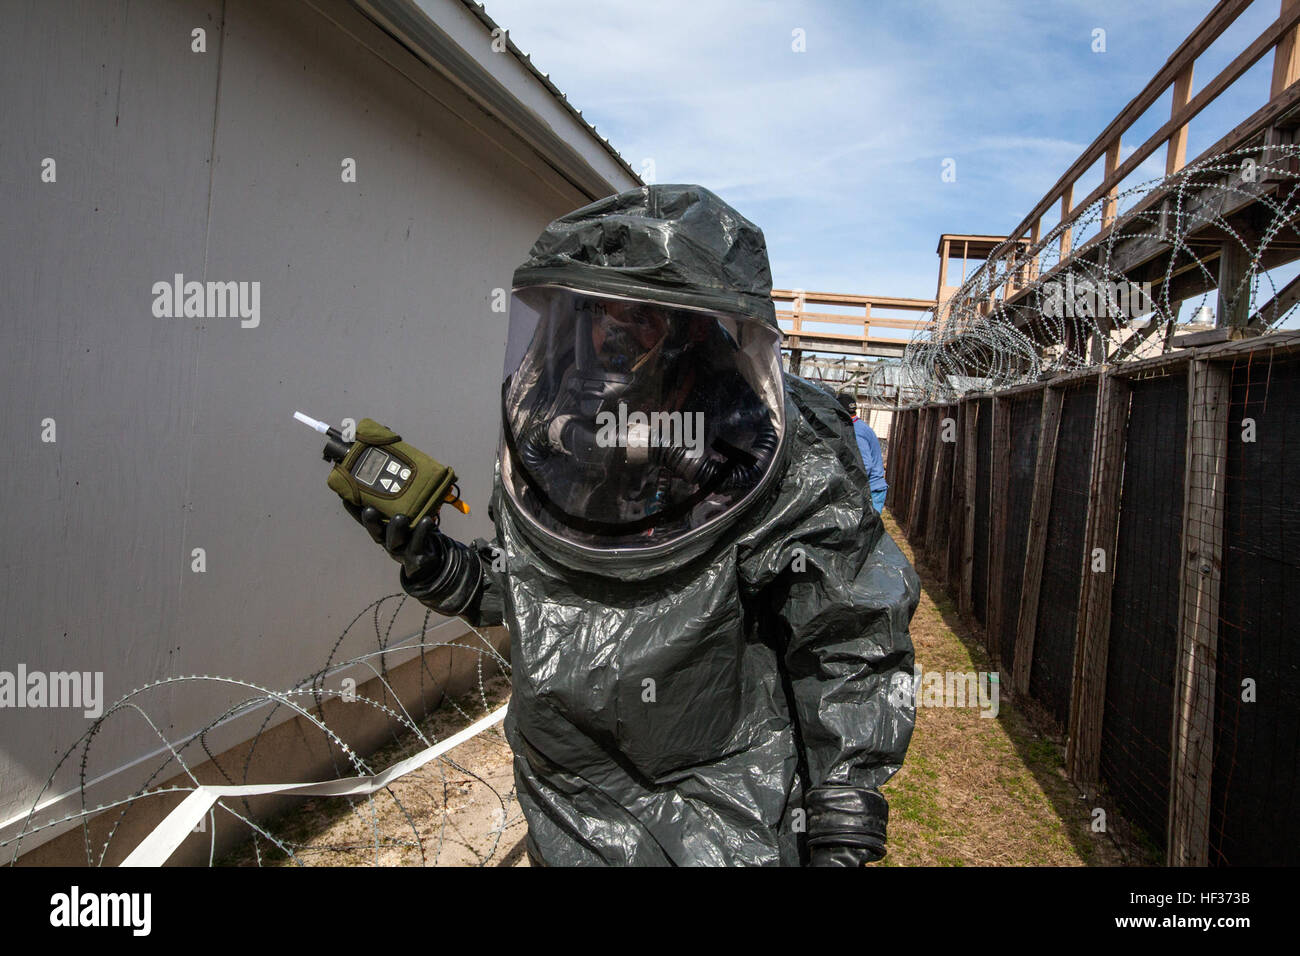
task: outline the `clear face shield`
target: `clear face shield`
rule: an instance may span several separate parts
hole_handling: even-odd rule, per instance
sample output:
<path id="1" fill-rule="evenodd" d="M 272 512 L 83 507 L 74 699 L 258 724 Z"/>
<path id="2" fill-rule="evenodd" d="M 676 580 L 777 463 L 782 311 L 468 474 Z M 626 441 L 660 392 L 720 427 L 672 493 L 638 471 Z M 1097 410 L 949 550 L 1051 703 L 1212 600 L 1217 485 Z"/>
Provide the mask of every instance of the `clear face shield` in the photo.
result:
<path id="1" fill-rule="evenodd" d="M 744 502 L 773 467 L 785 426 L 779 332 L 753 318 L 579 292 L 553 285 L 518 289 L 513 296 L 505 368 L 502 474 L 504 489 L 522 513 L 545 530 L 572 543 L 591 548 L 641 549 L 667 545 L 711 524 Z"/>

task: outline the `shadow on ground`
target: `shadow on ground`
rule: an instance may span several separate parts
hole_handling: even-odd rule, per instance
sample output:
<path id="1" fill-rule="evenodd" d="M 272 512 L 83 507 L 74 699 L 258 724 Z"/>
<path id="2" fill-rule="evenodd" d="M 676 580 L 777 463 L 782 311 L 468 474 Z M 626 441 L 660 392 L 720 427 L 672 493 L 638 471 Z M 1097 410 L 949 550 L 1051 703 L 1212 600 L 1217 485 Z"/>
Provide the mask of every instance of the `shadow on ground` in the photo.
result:
<path id="1" fill-rule="evenodd" d="M 1110 833 L 1092 832 L 1093 809 L 1099 801 L 1086 799 L 1065 776 L 1062 740 L 1031 701 L 1012 701 L 1007 682 L 999 681 L 997 717 L 982 716 L 978 704 L 962 707 L 918 707 L 916 731 L 903 768 L 884 789 L 891 802 L 890 862 L 896 865 L 1126 865 L 1152 861 L 1128 840 L 1115 839 L 1114 812 L 1106 807 Z M 921 672 L 989 673 L 992 665 L 980 637 L 964 620 L 929 566 L 916 566 L 924 589 L 911 629 Z M 887 512 L 885 527 L 915 566 L 914 552 Z"/>

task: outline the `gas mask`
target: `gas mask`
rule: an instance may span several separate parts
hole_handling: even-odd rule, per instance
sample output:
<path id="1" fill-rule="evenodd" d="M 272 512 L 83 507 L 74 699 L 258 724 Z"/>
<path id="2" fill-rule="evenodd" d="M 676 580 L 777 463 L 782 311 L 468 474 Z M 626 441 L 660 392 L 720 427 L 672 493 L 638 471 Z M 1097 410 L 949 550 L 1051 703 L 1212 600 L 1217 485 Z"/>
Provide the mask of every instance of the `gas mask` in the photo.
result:
<path id="1" fill-rule="evenodd" d="M 784 428 L 784 400 L 779 353 L 779 332 L 758 320 L 711 311 L 586 293 L 555 285 L 515 289 L 512 305 L 503 397 L 502 477 L 505 491 L 524 516 L 543 532 L 588 548 L 636 549 L 660 546 L 690 536 L 749 499 L 772 467 Z"/>

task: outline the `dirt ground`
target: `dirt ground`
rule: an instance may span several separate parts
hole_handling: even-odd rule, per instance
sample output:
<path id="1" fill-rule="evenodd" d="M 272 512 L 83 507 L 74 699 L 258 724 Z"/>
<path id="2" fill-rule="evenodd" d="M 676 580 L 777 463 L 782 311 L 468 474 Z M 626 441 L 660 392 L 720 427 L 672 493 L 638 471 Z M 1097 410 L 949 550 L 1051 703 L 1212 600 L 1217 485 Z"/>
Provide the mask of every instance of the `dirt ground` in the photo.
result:
<path id="1" fill-rule="evenodd" d="M 1065 778 L 1061 744 L 1048 736 L 1002 691 L 997 718 L 981 717 L 978 707 L 921 707 L 905 766 L 884 788 L 891 805 L 890 852 L 882 865 L 903 866 L 932 865 L 1121 865 L 1143 862 L 1130 847 L 1090 828 L 1092 807 Z M 267 829 L 293 853 L 293 858 L 262 836 L 224 860 L 228 865 L 368 865 L 527 866 L 523 843 L 526 830 L 513 789 L 510 751 L 499 725 L 451 751 L 449 756 L 405 777 L 371 800 L 314 799 Z M 956 609 L 925 567 L 918 568 L 924 589 L 911 629 L 921 671 L 985 672 L 990 668 L 984 650 L 959 620 Z M 508 679 L 499 676 L 487 685 L 486 694 L 441 707 L 421 724 L 430 739 L 444 739 L 508 699 Z M 372 755 L 369 765 L 379 770 L 426 745 L 413 742 Z M 911 560 L 912 551 L 887 514 L 886 526 Z"/>
<path id="2" fill-rule="evenodd" d="M 997 718 L 982 717 L 977 707 L 919 707 L 915 732 L 903 768 L 882 790 L 890 801 L 889 854 L 882 863 L 896 866 L 929 865 L 979 866 L 996 865 L 1125 865 L 1132 855 L 1107 834 L 1091 832 L 1092 804 L 1083 800 L 1065 775 L 1062 745 L 1041 732 L 1009 696 L 1002 680 Z M 910 631 L 921 671 L 988 672 L 988 656 L 959 618 L 956 607 L 926 567 L 917 567 L 924 588 Z M 913 551 L 887 512 L 885 525 L 907 557 L 915 563 Z"/>
<path id="3" fill-rule="evenodd" d="M 263 836 L 250 841 L 223 861 L 224 865 L 409 866 L 528 866 L 523 844 L 526 828 L 513 789 L 512 755 L 499 723 L 436 760 L 394 782 L 391 787 L 369 799 L 315 798 L 303 801 L 302 809 L 273 821 L 266 829 L 292 851 L 292 857 Z M 420 727 L 430 742 L 445 739 L 505 703 L 509 695 L 509 678 L 497 677 L 485 683 L 484 692 L 442 706 L 422 720 Z M 368 765 L 379 771 L 429 745 L 408 734 L 402 745 L 393 744 L 368 758 Z"/>

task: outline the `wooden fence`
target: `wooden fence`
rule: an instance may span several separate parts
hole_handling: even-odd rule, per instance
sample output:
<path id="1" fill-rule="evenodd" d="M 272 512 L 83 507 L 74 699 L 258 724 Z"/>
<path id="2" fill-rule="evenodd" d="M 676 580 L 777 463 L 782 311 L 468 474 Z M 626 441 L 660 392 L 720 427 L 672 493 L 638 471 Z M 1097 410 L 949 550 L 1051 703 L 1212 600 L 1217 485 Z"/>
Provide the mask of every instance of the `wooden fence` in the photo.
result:
<path id="1" fill-rule="evenodd" d="M 1089 793 L 1101 793 L 1177 865 L 1300 863 L 1300 638 L 1300 509 L 1291 496 L 1300 491 L 1300 333 L 1280 333 L 968 396 L 957 402 L 901 409 L 894 422 L 887 505 L 923 561 L 932 567 L 999 666 L 1003 690 L 1037 700 L 1067 739 L 1067 775 Z"/>

